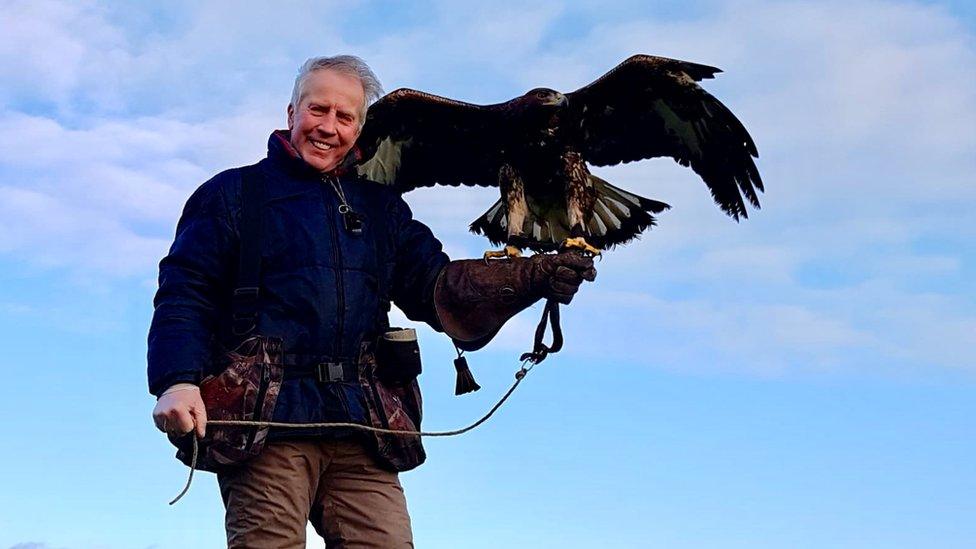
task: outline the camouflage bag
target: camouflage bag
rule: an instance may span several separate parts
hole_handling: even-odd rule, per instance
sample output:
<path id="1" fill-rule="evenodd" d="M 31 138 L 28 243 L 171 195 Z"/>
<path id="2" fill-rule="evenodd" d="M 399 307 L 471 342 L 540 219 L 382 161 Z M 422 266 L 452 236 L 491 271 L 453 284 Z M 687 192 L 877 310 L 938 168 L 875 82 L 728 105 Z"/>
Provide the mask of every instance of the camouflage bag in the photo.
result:
<path id="1" fill-rule="evenodd" d="M 365 395 L 370 423 L 373 427 L 393 430 L 420 431 L 422 415 L 422 399 L 417 377 L 397 383 L 382 380 L 377 374 L 378 370 L 375 347 L 371 342 L 362 344 L 359 364 L 360 382 Z M 387 468 L 396 471 L 407 471 L 415 468 L 425 461 L 426 455 L 419 435 L 386 434 L 374 432 L 378 461 Z"/>
<path id="2" fill-rule="evenodd" d="M 223 353 L 219 362 L 227 365 L 221 372 L 205 377 L 200 384 L 201 396 L 205 405 L 208 420 L 234 420 L 271 421 L 283 379 L 282 342 L 280 338 L 263 336 L 252 336 L 241 343 L 237 349 Z M 196 469 L 214 472 L 245 461 L 259 454 L 264 447 L 269 431 L 268 427 L 238 427 L 216 426 L 207 428 L 205 437 L 200 441 Z M 192 457 L 192 435 L 170 439 L 178 447 L 177 458 L 189 467 Z"/>

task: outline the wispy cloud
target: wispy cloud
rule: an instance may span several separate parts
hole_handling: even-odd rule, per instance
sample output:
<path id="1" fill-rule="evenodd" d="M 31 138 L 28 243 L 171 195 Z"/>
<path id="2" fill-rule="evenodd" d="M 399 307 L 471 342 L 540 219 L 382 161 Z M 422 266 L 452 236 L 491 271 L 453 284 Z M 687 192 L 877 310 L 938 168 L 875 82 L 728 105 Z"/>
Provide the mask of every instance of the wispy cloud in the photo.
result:
<path id="1" fill-rule="evenodd" d="M 719 3 L 709 13 L 669 20 L 648 16 L 620 18 L 589 7 L 550 3 L 470 9 L 443 2 L 426 6 L 426 20 L 366 37 L 320 6 L 300 21 L 278 9 L 256 7 L 232 26 L 223 25 L 224 4 L 183 5 L 177 23 L 148 29 L 122 7 L 107 8 L 97 3 L 13 2 L 5 9 L 11 32 L 0 38 L 0 183 L 0 254 L 21 262 L 124 282 L 151 278 L 186 196 L 214 172 L 260 158 L 268 131 L 281 124 L 295 66 L 308 55 L 337 50 L 357 52 L 371 62 L 389 89 L 407 85 L 480 102 L 501 101 L 540 84 L 570 91 L 589 82 L 632 53 L 656 53 L 719 66 L 727 71 L 704 85 L 738 113 L 760 145 L 760 166 L 769 188 L 762 210 L 737 226 L 717 211 L 696 175 L 666 159 L 595 170 L 613 183 L 674 205 L 637 244 L 608 253 L 598 282 L 569 309 L 566 320 L 601 318 L 601 336 L 620 348 L 634 342 L 656 357 L 663 342 L 641 335 L 653 330 L 670 335 L 676 364 L 682 352 L 751 358 L 728 362 L 736 370 L 789 370 L 795 366 L 865 368 L 862 353 L 903 365 L 969 368 L 958 351 L 973 342 L 972 242 L 976 227 L 969 205 L 976 199 L 976 55 L 971 34 L 940 7 L 915 3 L 863 0 L 852 2 Z M 449 189 L 420 190 L 407 196 L 417 216 L 431 225 L 454 257 L 479 255 L 488 243 L 464 233 L 466 225 L 493 202 L 493 190 Z M 584 19 L 588 22 L 556 33 L 557 23 Z M 321 36 L 314 52 L 300 37 Z M 519 330 L 511 345 L 525 346 Z"/>

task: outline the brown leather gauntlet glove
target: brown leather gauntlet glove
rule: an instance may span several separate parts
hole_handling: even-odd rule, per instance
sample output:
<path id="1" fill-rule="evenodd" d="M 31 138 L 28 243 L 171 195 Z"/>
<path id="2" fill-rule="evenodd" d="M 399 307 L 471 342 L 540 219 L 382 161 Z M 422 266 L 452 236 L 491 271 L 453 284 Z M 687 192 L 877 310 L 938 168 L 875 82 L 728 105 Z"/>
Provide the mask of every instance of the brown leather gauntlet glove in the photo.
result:
<path id="1" fill-rule="evenodd" d="M 450 262 L 439 276 L 434 293 L 435 308 L 442 327 L 460 349 L 470 351 L 479 349 L 488 343 L 508 319 L 544 297 L 568 305 L 584 280 L 594 281 L 596 274 L 592 258 L 573 251 L 554 254 L 537 254 L 528 258 L 511 258 L 499 260 L 463 260 Z"/>

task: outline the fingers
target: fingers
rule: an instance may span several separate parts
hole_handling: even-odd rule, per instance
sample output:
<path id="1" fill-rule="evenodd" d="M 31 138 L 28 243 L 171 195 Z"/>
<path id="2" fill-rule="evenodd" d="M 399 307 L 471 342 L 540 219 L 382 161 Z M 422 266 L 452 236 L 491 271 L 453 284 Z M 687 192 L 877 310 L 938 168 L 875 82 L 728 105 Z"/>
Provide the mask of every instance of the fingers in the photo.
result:
<path id="1" fill-rule="evenodd" d="M 558 266 L 550 279 L 551 297 L 561 304 L 569 304 L 574 296 L 583 280 L 582 276 L 571 268 L 564 266 Z"/>
<path id="2" fill-rule="evenodd" d="M 188 410 L 182 410 L 175 416 L 175 434 L 183 435 L 190 432 L 194 429 L 194 423 L 192 415 L 190 414 Z"/>
<path id="3" fill-rule="evenodd" d="M 573 293 L 565 293 L 567 294 L 559 293 L 552 293 L 551 299 L 555 300 L 558 304 L 566 305 L 570 304 L 575 294 L 575 290 Z"/>
<path id="4" fill-rule="evenodd" d="M 578 291 L 578 287 L 568 287 L 570 288 L 562 289 L 558 290 L 554 288 L 550 295 L 550 298 L 553 299 L 562 304 L 569 304 L 577 291 Z"/>
<path id="5" fill-rule="evenodd" d="M 556 254 L 553 260 L 558 265 L 564 265 L 575 269 L 576 270 L 581 271 L 593 266 L 593 258 L 582 254 L 576 251 L 565 251 Z"/>
<path id="6" fill-rule="evenodd" d="M 154 423 L 159 430 L 171 435 L 181 436 L 195 430 L 198 436 L 204 436 L 206 424 L 206 411 L 198 390 L 178 391 L 162 395 L 157 402 L 152 414 Z"/>
<path id="7" fill-rule="evenodd" d="M 197 438 L 201 438 L 205 437 L 207 420 L 206 410 L 201 399 L 201 401 L 197 407 L 191 409 L 191 414 L 193 415 L 196 433 Z"/>
<path id="8" fill-rule="evenodd" d="M 554 260 L 555 267 L 550 278 L 551 298 L 562 304 L 569 304 L 584 280 L 589 281 L 595 280 L 596 272 L 592 258 L 573 252 L 559 253 Z"/>
<path id="9" fill-rule="evenodd" d="M 581 273 L 566 266 L 558 266 L 553 273 L 552 277 L 553 281 L 558 281 L 565 284 L 579 286 L 583 280 Z"/>
<path id="10" fill-rule="evenodd" d="M 596 277 L 596 270 L 593 263 L 593 258 L 574 251 L 567 251 L 554 254 L 537 254 L 531 259 L 539 265 L 540 273 L 547 278 L 548 286 L 547 297 L 556 301 L 561 304 L 569 304 L 581 285 L 583 281 L 593 281 Z"/>
<path id="11" fill-rule="evenodd" d="M 155 414 L 156 413 L 154 409 L 153 416 L 153 420 L 156 428 L 162 432 L 166 433 L 168 425 L 165 416 Z"/>
<path id="12" fill-rule="evenodd" d="M 170 407 L 160 409 L 161 399 L 153 413 L 154 423 L 159 430 L 167 434 L 174 435 L 182 435 L 187 433 L 194 429 L 194 420 L 187 407 L 182 404 L 176 404 Z"/>
<path id="13" fill-rule="evenodd" d="M 594 265 L 593 258 L 577 252 L 562 252 L 557 254 L 554 260 L 556 265 L 572 269 L 580 274 L 584 280 L 591 281 L 595 280 L 596 272 Z"/>

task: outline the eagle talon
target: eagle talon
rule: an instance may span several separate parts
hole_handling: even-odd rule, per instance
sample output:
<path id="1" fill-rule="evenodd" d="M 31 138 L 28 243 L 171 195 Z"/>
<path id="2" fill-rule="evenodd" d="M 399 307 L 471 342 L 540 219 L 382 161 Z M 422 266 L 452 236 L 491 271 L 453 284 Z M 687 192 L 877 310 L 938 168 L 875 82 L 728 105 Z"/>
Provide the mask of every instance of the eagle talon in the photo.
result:
<path id="1" fill-rule="evenodd" d="M 504 259 L 520 257 L 522 256 L 520 249 L 510 245 L 506 245 L 504 249 L 500 250 L 489 250 L 484 253 L 484 259 L 486 262 L 491 259 Z"/>
<path id="2" fill-rule="evenodd" d="M 565 251 L 573 249 L 579 250 L 579 252 L 585 255 L 589 253 L 591 257 L 602 257 L 602 253 L 601 250 L 587 243 L 583 237 L 567 238 L 560 246 L 560 251 Z"/>

